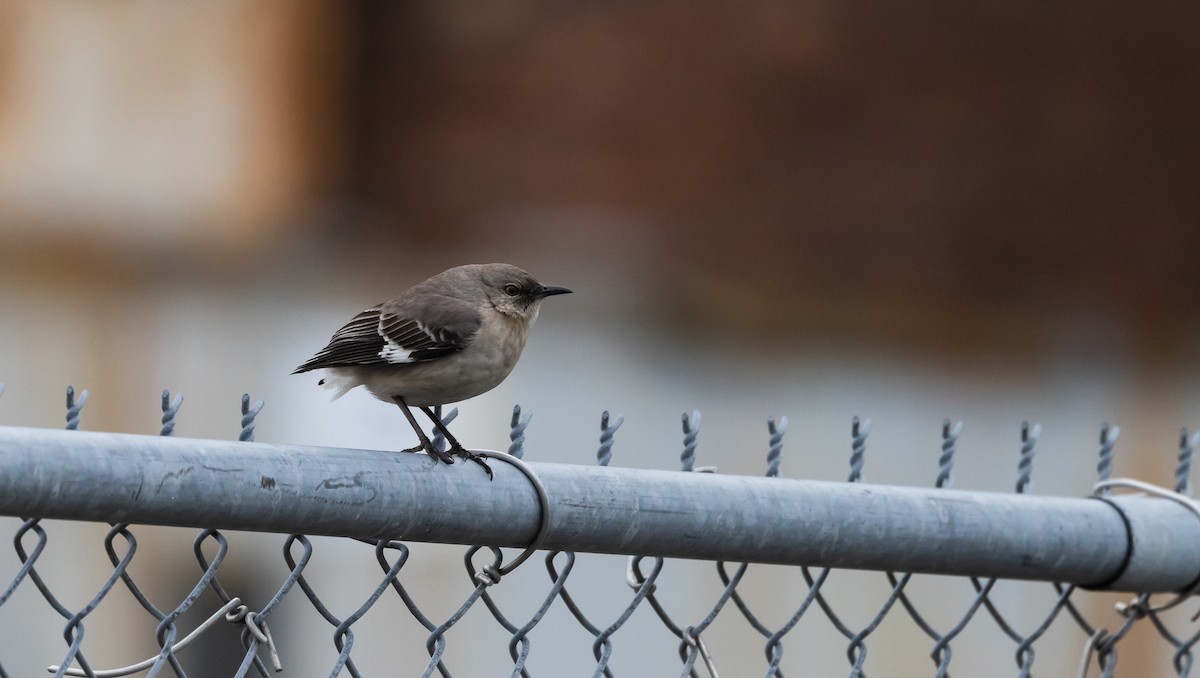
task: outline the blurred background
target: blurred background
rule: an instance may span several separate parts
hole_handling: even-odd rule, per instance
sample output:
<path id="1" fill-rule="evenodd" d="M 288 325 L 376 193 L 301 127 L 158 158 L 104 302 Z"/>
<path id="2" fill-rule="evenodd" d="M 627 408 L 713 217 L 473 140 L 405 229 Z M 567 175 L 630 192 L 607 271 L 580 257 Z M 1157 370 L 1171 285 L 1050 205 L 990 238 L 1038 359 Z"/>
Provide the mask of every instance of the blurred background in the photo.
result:
<path id="1" fill-rule="evenodd" d="M 699 461 L 729 473 L 762 473 L 768 416 L 790 418 L 785 475 L 838 480 L 846 475 L 851 415 L 873 419 L 867 481 L 932 485 L 943 417 L 966 421 L 954 483 L 959 489 L 1012 490 L 1022 419 L 1044 426 L 1034 478 L 1039 494 L 1088 494 L 1101 423 L 1121 425 L 1116 472 L 1169 485 L 1180 426 L 1200 426 L 1200 124 L 1200 12 L 1194 3 L 911 3 L 760 0 L 744 3 L 230 2 L 173 4 L 127 1 L 100 3 L 0 3 L 0 383 L 0 425 L 61 427 L 65 385 L 90 390 L 85 429 L 156 433 L 161 389 L 185 393 L 177 435 L 235 438 L 242 392 L 267 401 L 256 433 L 259 441 L 397 450 L 415 443 L 398 411 L 357 392 L 331 404 L 311 374 L 288 376 L 356 312 L 454 264 L 505 260 L 576 293 L 548 300 L 521 364 L 497 390 L 462 405 L 454 430 L 469 446 L 504 449 L 511 405 L 530 411 L 529 459 L 593 464 L 600 411 L 624 415 L 613 464 L 651 468 L 677 467 L 680 412 L 703 411 Z M 171 601 L 189 588 L 190 549 L 149 528 L 137 563 Z M 101 528 L 62 525 L 92 546 L 63 555 L 50 577 L 66 590 L 92 560 L 104 564 L 77 587 L 81 606 L 105 575 Z M 1009 675 L 1014 650 L 993 627 L 966 665 L 972 675 Z M 429 596 L 463 597 L 458 548 L 422 566 Z M 673 645 L 664 633 L 662 658 L 613 657 L 635 675 L 675 675 Z M 12 603 L 42 610 L 49 656 L 63 652 L 60 623 L 27 585 Z M 1149 642 L 1124 648 L 1121 666 L 1162 671 L 1171 654 Z M 151 625 L 145 639 L 115 634 L 109 665 L 156 652 Z M 385 637 L 354 649 L 363 664 L 407 668 Z M 793 570 L 761 568 L 762 590 L 804 595 Z M 276 630 L 292 653 L 330 664 L 334 649 Z M 1067 628 L 1065 660 L 1045 659 L 1051 675 L 1075 666 L 1084 636 Z M 1045 587 L 1006 600 L 1014 615 L 1052 603 Z M 725 661 L 758 668 L 763 650 L 753 635 Z M 802 666 L 838 676 L 847 668 L 841 650 Z M 278 569 L 277 539 L 246 535 L 247 549 L 256 541 Z M 378 579 L 368 548 L 354 551 L 365 582 Z M 715 580 L 710 567 L 694 581 L 707 606 Z M 877 645 L 875 658 L 914 654 L 899 642 Z M 690 611 L 693 580 L 679 574 L 679 604 Z M 566 651 L 585 668 L 591 655 L 584 641 Z M 423 635 L 414 634 L 414 673 L 424 666 Z M 928 670 L 928 643 L 919 644 L 912 666 Z M 20 565 L 10 552 L 0 575 Z"/>

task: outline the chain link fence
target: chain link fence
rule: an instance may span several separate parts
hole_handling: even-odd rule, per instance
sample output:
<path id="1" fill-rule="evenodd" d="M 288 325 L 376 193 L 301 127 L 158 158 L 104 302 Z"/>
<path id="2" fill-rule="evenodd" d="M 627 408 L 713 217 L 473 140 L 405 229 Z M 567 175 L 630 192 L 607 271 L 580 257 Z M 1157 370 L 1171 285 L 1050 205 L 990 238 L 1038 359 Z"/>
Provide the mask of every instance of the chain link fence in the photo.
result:
<path id="1" fill-rule="evenodd" d="M 12 552 L 0 569 L 0 676 L 236 675 L 615 676 L 952 675 L 1117 675 L 1118 661 L 1132 673 L 1189 676 L 1200 628 L 1176 595 L 1150 592 L 1191 590 L 1200 561 L 1200 516 L 1190 499 L 1189 473 L 1198 436 L 1181 431 L 1173 488 L 1136 487 L 1158 498 L 1124 501 L 1113 495 L 1112 463 L 1118 428 L 1100 431 L 1096 500 L 1030 497 L 1039 426 L 1024 424 L 1020 430 L 1013 495 L 949 490 L 962 423 L 944 422 L 932 491 L 862 484 L 870 421 L 851 422 L 848 484 L 796 485 L 778 478 L 788 420 L 767 422 L 765 481 L 723 477 L 696 462 L 700 414 L 683 415 L 681 465 L 688 494 L 718 488 L 703 503 L 730 502 L 697 519 L 693 505 L 666 506 L 679 474 L 633 471 L 621 475 L 521 461 L 530 417 L 514 407 L 507 456 L 494 452 L 495 484 L 465 468 L 431 465 L 420 455 L 372 453 L 398 482 L 372 485 L 362 474 L 382 473 L 343 450 L 310 448 L 246 457 L 263 402 L 242 397 L 240 443 L 175 439 L 174 447 L 147 437 L 0 428 L 0 508 L 0 529 L 12 533 Z M 609 467 L 622 418 L 601 415 L 597 466 Z M 160 436 L 171 438 L 183 399 L 163 391 Z M 746 519 L 738 507 L 788 516 L 829 511 L 811 524 Z M 66 429 L 78 430 L 88 393 L 67 390 Z M 244 474 L 267 503 L 255 504 L 237 489 Z M 375 523 L 369 508 L 378 503 L 393 522 Z M 278 533 L 229 530 L 226 526 L 267 528 Z M 137 482 L 121 485 L 123 462 Z M 509 485 L 515 499 L 496 498 Z M 294 478 L 322 478 L 308 487 Z M 1134 593 L 1091 591 L 1081 585 Z"/>

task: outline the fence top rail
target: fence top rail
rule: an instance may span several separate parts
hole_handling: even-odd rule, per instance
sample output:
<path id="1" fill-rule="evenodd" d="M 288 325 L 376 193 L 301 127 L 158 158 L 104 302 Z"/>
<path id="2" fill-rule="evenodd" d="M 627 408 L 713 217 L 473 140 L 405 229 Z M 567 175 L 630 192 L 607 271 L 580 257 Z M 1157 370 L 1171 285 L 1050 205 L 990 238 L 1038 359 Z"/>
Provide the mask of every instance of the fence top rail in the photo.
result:
<path id="1" fill-rule="evenodd" d="M 1142 497 L 1070 498 L 541 463 L 528 463 L 545 487 L 549 507 L 543 549 L 1057 581 L 1130 591 L 1179 591 L 1192 586 L 1200 573 L 1200 520 L 1177 503 Z M 513 466 L 493 462 L 494 482 L 476 464 L 441 465 L 421 454 L 0 426 L 0 515 L 522 547 L 532 542 L 541 524 L 541 506 L 530 480 Z"/>

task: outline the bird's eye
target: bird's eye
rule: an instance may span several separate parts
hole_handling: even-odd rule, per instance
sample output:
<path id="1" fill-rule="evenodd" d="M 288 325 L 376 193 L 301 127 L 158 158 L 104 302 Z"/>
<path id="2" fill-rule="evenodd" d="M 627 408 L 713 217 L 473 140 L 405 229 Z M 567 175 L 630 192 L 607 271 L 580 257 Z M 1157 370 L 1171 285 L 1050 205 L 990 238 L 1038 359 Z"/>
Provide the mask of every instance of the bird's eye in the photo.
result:
<path id="1" fill-rule="evenodd" d="M 519 286 L 515 284 L 509 284 L 504 286 L 503 291 L 509 296 L 516 296 L 519 294 L 520 290 Z"/>

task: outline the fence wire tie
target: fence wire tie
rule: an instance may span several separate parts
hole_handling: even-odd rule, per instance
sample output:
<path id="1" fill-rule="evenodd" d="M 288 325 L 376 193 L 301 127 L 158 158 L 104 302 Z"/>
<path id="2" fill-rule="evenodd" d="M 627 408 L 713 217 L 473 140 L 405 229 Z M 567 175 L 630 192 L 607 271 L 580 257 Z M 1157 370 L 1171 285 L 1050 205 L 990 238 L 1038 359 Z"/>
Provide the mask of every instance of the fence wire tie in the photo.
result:
<path id="1" fill-rule="evenodd" d="M 228 615 L 233 614 L 234 608 L 246 609 L 239 598 L 233 597 L 183 639 L 173 645 L 171 649 L 172 653 L 182 650 L 200 635 L 223 617 L 231 621 Z M 115 678 L 132 674 L 145 670 L 153 666 L 161 658 L 161 654 L 129 666 L 112 669 L 94 671 L 90 674 L 98 678 Z M 70 676 L 87 676 L 90 675 L 80 668 L 67 668 L 62 674 Z M 282 670 L 274 653 L 274 644 L 269 642 L 269 632 L 266 637 L 273 656 L 276 661 L 276 671 Z M 57 665 L 47 666 L 47 671 L 51 673 L 57 673 L 61 667 Z"/>
<path id="2" fill-rule="evenodd" d="M 1077 674 L 1077 678 L 1086 678 L 1089 671 L 1090 661 L 1093 654 L 1097 651 L 1100 644 L 1107 635 L 1107 631 L 1103 629 L 1097 629 L 1087 640 L 1081 657 Z"/>
<path id="3" fill-rule="evenodd" d="M 238 625 L 243 625 L 248 632 L 253 636 L 256 642 L 267 647 L 271 656 L 273 667 L 276 672 L 282 672 L 283 666 L 267 624 L 265 620 L 258 619 L 257 613 L 251 611 L 244 605 L 239 605 L 234 609 L 227 612 L 225 616 L 226 621 Z"/>
<path id="4" fill-rule="evenodd" d="M 1137 490 L 1147 495 L 1172 501 L 1183 507 L 1200 520 L 1200 503 L 1182 494 L 1139 480 L 1128 478 L 1104 479 L 1093 486 L 1093 496 L 1100 496 L 1110 489 L 1117 488 Z M 1127 617 L 1132 615 L 1143 616 L 1153 613 L 1161 613 L 1174 607 L 1195 595 L 1200 595 L 1200 581 L 1190 589 L 1180 592 L 1167 602 L 1157 606 L 1150 605 L 1138 597 L 1128 603 L 1117 603 L 1115 607 L 1118 613 Z M 1200 620 L 1200 610 L 1190 621 Z"/>
<path id="5" fill-rule="evenodd" d="M 514 559 L 501 567 L 497 567 L 492 564 L 485 565 L 475 576 L 475 582 L 486 587 L 494 585 L 520 565 L 542 546 L 549 527 L 550 505 L 547 489 L 538 475 L 527 464 L 517 457 L 503 452 L 488 450 L 475 450 L 476 453 L 484 457 L 500 460 L 514 467 L 528 479 L 536 494 L 540 509 L 538 530 L 530 544 Z"/>

